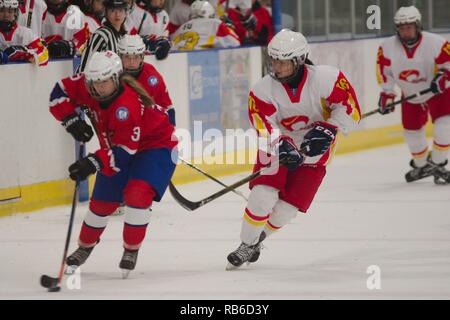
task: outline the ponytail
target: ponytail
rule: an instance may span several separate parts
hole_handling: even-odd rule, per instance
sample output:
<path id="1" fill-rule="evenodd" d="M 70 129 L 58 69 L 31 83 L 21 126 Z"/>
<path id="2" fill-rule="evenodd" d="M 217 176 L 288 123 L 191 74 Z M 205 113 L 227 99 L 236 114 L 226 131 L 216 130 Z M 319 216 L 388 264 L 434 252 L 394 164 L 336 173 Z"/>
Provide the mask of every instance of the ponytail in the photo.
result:
<path id="1" fill-rule="evenodd" d="M 127 74 L 123 74 L 120 78 L 121 85 L 125 84 L 132 88 L 138 95 L 144 105 L 144 106 L 149 107 L 155 104 L 154 100 L 137 80 L 131 76 Z"/>

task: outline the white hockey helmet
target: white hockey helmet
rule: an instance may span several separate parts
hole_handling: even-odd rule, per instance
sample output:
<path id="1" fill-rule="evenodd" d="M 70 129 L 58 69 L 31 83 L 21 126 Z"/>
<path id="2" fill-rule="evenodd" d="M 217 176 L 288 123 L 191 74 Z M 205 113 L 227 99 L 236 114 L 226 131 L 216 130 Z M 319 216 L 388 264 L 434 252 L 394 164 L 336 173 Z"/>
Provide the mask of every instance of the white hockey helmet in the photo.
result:
<path id="1" fill-rule="evenodd" d="M 124 36 L 119 39 L 118 46 L 118 51 L 119 55 L 143 55 L 146 47 L 141 36 L 137 35 L 131 35 L 125 34 Z"/>
<path id="2" fill-rule="evenodd" d="M 208 1 L 204 0 L 196 0 L 191 4 L 190 9 L 190 19 L 201 18 L 215 18 L 216 13 L 214 8 Z"/>
<path id="3" fill-rule="evenodd" d="M 394 22 L 397 28 L 402 25 L 409 24 L 416 24 L 416 33 L 414 38 L 401 38 L 399 31 L 396 32 L 401 42 L 409 46 L 414 45 L 418 41 L 422 28 L 421 18 L 422 18 L 421 14 L 418 9 L 414 6 L 410 6 L 408 7 L 401 7 L 396 13 L 394 17 Z"/>
<path id="4" fill-rule="evenodd" d="M 252 0 L 229 0 L 229 8 L 233 8 L 234 9 L 238 8 L 242 10 L 246 10 L 251 9 L 252 5 Z"/>
<path id="5" fill-rule="evenodd" d="M 0 8 L 4 8 L 17 9 L 19 8 L 19 4 L 18 0 L 0 0 Z"/>
<path id="6" fill-rule="evenodd" d="M 268 70 L 270 75 L 275 79 L 283 83 L 288 82 L 294 78 L 301 67 L 306 61 L 310 52 L 310 49 L 306 39 L 301 33 L 292 31 L 288 29 L 283 29 L 273 37 L 268 46 Z M 291 76 L 280 78 L 276 75 L 272 67 L 272 60 L 292 61 L 295 70 Z"/>
<path id="7" fill-rule="evenodd" d="M 3 32 L 8 32 L 12 29 L 14 25 L 17 20 L 19 12 L 19 4 L 18 0 L 0 0 L 0 8 L 13 9 L 14 9 L 14 16 L 13 20 L 6 20 L 0 21 L 0 30 L 5 31 Z"/>
<path id="8" fill-rule="evenodd" d="M 138 67 L 134 68 L 126 67 L 123 61 L 123 66 L 124 72 L 136 77 L 138 76 L 142 69 L 144 64 L 144 52 L 146 47 L 141 36 L 137 35 L 130 35 L 126 34 L 119 40 L 118 47 L 118 53 L 122 60 L 124 55 L 135 55 L 140 57 L 140 62 Z"/>
<path id="9" fill-rule="evenodd" d="M 271 77 L 283 83 L 291 81 L 297 74 L 300 68 L 306 61 L 310 52 L 310 49 L 305 37 L 299 32 L 295 32 L 288 29 L 283 29 L 275 35 L 269 43 L 267 50 L 269 57 L 268 69 Z M 272 60 L 277 60 L 292 61 L 294 68 L 293 74 L 287 77 L 279 78 L 275 73 L 272 67 Z"/>
<path id="10" fill-rule="evenodd" d="M 271 58 L 277 60 L 288 60 L 297 59 L 299 63 L 303 64 L 310 52 L 310 49 L 306 39 L 301 33 L 292 31 L 288 29 L 284 29 L 275 35 L 268 45 L 268 53 Z"/>
<path id="11" fill-rule="evenodd" d="M 419 26 L 421 25 L 421 21 L 422 17 L 421 14 L 418 9 L 414 6 L 410 6 L 408 7 L 403 7 L 399 8 L 394 17 L 394 22 L 396 26 L 404 24 L 415 23 Z"/>
<path id="12" fill-rule="evenodd" d="M 97 81 L 104 81 L 112 78 L 117 89 L 119 89 L 120 83 L 120 76 L 123 72 L 122 62 L 119 56 L 115 53 L 111 51 L 107 51 L 105 52 L 95 52 L 90 59 L 84 71 L 85 78 L 86 84 L 91 95 L 98 100 L 106 100 L 110 98 L 114 93 L 112 95 L 105 97 L 100 96 L 93 87 L 93 83 Z"/>

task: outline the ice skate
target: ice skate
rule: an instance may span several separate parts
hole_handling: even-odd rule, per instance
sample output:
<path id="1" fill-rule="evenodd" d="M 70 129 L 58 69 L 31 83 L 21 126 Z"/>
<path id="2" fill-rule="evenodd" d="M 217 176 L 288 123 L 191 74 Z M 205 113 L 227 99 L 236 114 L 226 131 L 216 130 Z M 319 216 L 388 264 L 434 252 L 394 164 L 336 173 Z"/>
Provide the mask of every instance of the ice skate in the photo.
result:
<path id="1" fill-rule="evenodd" d="M 429 160 L 427 160 L 427 162 L 425 166 L 421 167 L 417 167 L 413 160 L 410 160 L 410 165 L 413 169 L 406 173 L 405 178 L 408 183 L 422 179 L 431 176 L 433 176 L 437 168 L 437 166 Z"/>
<path id="2" fill-rule="evenodd" d="M 86 248 L 87 247 L 82 247 L 80 246 L 77 250 L 72 253 L 66 260 L 67 267 L 65 271 L 66 274 L 73 274 L 74 271 L 80 266 L 85 263 L 88 258 L 90 255 L 94 247 Z"/>
<path id="3" fill-rule="evenodd" d="M 262 232 L 259 239 L 258 243 L 254 245 L 248 245 L 243 243 L 234 251 L 228 255 L 227 259 L 229 263 L 226 268 L 228 271 L 236 269 L 243 265 L 244 263 L 248 263 L 247 264 L 256 262 L 259 258 L 263 240 L 266 238 L 266 233 Z"/>
<path id="4" fill-rule="evenodd" d="M 445 167 L 448 163 L 447 159 L 445 162 L 436 165 L 436 170 L 434 173 L 434 180 L 435 184 L 440 185 L 445 185 L 450 184 L 450 171 L 445 168 Z"/>
<path id="5" fill-rule="evenodd" d="M 138 250 L 129 250 L 125 249 L 121 260 L 119 266 L 121 270 L 122 268 L 122 275 L 123 279 L 126 279 L 131 271 L 134 270 L 137 262 L 138 252 Z"/>

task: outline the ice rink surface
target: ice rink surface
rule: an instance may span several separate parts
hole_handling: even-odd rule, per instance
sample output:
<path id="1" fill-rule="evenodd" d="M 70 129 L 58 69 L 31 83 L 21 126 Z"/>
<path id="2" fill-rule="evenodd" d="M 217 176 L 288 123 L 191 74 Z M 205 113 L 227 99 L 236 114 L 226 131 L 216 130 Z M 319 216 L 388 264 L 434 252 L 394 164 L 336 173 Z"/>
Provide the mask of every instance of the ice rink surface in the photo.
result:
<path id="1" fill-rule="evenodd" d="M 112 217 L 100 243 L 81 270 L 81 290 L 68 290 L 65 285 L 60 293 L 49 293 L 38 285 L 41 273 L 56 276 L 61 258 L 70 210 L 70 206 L 53 208 L 27 214 L 20 214 L 0 219 L 0 299 L 215 299 L 387 299 L 450 298 L 450 186 L 436 186 L 430 178 L 410 184 L 404 183 L 404 174 L 408 169 L 409 154 L 404 144 L 390 147 L 337 157 L 328 169 L 328 174 L 308 214 L 298 216 L 296 220 L 266 241 L 259 261 L 235 271 L 225 271 L 227 254 L 238 246 L 241 221 L 245 202 L 235 194 L 229 194 L 191 213 L 184 210 L 167 193 L 162 203 L 154 205 L 152 217 L 146 240 L 140 252 L 137 268 L 126 281 L 122 279 L 118 264 L 122 254 L 122 237 L 123 217 Z M 198 200 L 221 188 L 210 180 L 178 187 L 186 197 Z M 368 290 L 367 283 L 369 266 L 378 266 L 381 271 L 381 290 Z M 79 204 L 77 211 L 70 251 L 74 250 L 87 205 Z M 232 183 L 247 174 L 223 178 L 224 182 Z M 241 191 L 248 193 L 245 186 Z"/>

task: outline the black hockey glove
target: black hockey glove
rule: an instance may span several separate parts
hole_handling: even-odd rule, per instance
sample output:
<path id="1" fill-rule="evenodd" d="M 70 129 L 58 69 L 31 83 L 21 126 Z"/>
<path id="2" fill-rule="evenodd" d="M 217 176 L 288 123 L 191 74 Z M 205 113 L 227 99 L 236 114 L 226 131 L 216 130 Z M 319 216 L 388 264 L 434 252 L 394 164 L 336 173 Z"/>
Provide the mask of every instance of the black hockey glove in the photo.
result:
<path id="1" fill-rule="evenodd" d="M 74 56 L 75 54 L 75 48 L 72 42 L 71 41 L 63 40 L 56 40 L 58 41 L 53 41 L 48 44 L 48 49 L 50 58 L 69 58 Z"/>
<path id="2" fill-rule="evenodd" d="M 94 154 L 89 154 L 88 156 L 79 160 L 72 164 L 69 168 L 69 174 L 71 179 L 75 181 L 80 181 L 84 180 L 91 175 L 99 171 L 103 168 L 103 165 L 98 157 Z"/>
<path id="3" fill-rule="evenodd" d="M 432 81 L 430 86 L 431 90 L 434 94 L 442 94 L 446 89 L 446 83 L 450 78 L 450 71 L 443 70 L 439 70 L 435 77 Z"/>
<path id="4" fill-rule="evenodd" d="M 224 23 L 225 23 L 226 26 L 234 30 L 235 30 L 235 26 L 233 21 L 226 15 L 224 15 L 220 17 L 220 20 Z"/>
<path id="5" fill-rule="evenodd" d="M 256 29 L 257 23 L 257 19 L 252 13 L 250 16 L 243 18 L 245 19 L 241 21 L 242 25 L 248 30 L 250 31 L 254 31 Z"/>
<path id="6" fill-rule="evenodd" d="M 162 60 L 166 59 L 168 55 L 171 48 L 171 45 L 169 40 L 165 38 L 164 38 L 157 40 L 154 54 L 155 54 L 157 60 Z"/>
<path id="7" fill-rule="evenodd" d="M 75 113 L 63 119 L 62 124 L 65 128 L 67 132 L 68 132 L 72 135 L 74 139 L 80 142 L 87 142 L 93 137 L 94 133 L 91 127 Z"/>
<path id="8" fill-rule="evenodd" d="M 170 108 L 167 112 L 170 124 L 172 124 L 175 128 L 176 124 L 175 110 L 173 107 L 171 110 Z"/>
<path id="9" fill-rule="evenodd" d="M 26 47 L 18 45 L 14 45 L 7 48 L 3 51 L 3 63 L 13 62 L 18 61 L 24 61 L 28 60 L 31 56 L 31 55 Z"/>
<path id="10" fill-rule="evenodd" d="M 152 53 L 155 51 L 156 47 L 157 40 L 148 36 L 143 36 L 142 38 L 144 43 L 146 47 L 146 50 Z"/>
<path id="11" fill-rule="evenodd" d="M 307 132 L 301 145 L 301 150 L 305 149 L 304 154 L 310 157 L 313 157 L 324 154 L 330 147 L 334 141 L 336 137 L 337 132 L 337 128 L 330 124 L 325 122 L 316 122 L 313 128 Z"/>
<path id="12" fill-rule="evenodd" d="M 287 139 L 282 139 L 279 143 L 278 148 L 279 162 L 286 166 L 289 171 L 294 170 L 303 164 L 305 158 L 291 141 Z"/>

